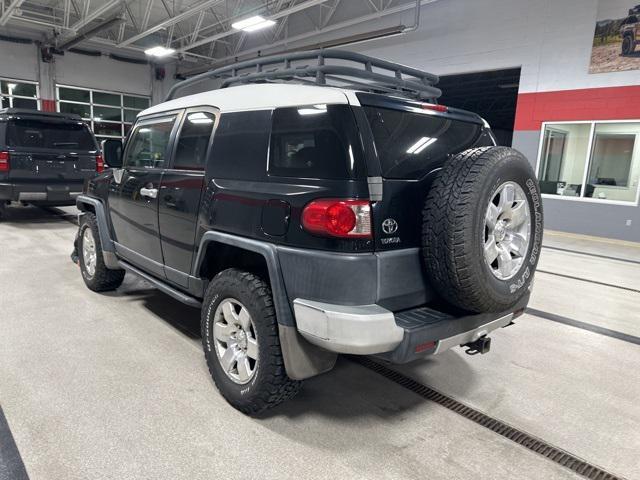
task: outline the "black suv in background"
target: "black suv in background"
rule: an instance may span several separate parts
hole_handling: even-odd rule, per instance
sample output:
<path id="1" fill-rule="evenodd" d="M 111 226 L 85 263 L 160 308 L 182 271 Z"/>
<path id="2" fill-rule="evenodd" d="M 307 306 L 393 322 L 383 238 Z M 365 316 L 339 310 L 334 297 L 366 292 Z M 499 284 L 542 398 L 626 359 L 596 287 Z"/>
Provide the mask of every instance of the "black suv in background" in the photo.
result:
<path id="1" fill-rule="evenodd" d="M 4 206 L 13 201 L 51 206 L 74 205 L 78 195 L 82 192 L 84 181 L 103 171 L 104 165 L 94 136 L 88 127 L 77 115 L 54 113 L 17 109 L 2 109 L 0 113 L 0 216 Z"/>
<path id="2" fill-rule="evenodd" d="M 105 161 L 113 168 L 92 180 L 76 202 L 81 212 L 76 250 L 83 281 L 94 291 L 116 290 L 127 272 L 140 276 L 183 303 L 201 308 L 202 341 L 209 370 L 220 392 L 235 408 L 252 415 L 296 394 L 301 380 L 332 369 L 338 353 L 377 356 L 401 364 L 463 344 L 470 353 L 487 353 L 491 331 L 511 324 L 526 308 L 541 245 L 542 209 L 538 185 L 531 165 L 518 151 L 497 146 L 488 124 L 476 114 L 436 104 L 435 76 L 419 70 L 351 52 L 324 50 L 261 58 L 219 69 L 182 82 L 173 90 L 212 78 L 219 79 L 222 88 L 167 101 L 141 112 L 124 146 L 117 141 L 104 142 Z"/>

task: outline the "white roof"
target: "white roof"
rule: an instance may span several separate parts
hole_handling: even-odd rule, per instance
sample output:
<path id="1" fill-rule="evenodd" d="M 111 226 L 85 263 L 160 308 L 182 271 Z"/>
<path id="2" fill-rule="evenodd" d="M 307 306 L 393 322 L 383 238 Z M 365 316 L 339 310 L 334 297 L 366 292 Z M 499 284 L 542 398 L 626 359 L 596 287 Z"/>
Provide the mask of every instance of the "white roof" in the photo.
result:
<path id="1" fill-rule="evenodd" d="M 281 107 L 320 104 L 358 104 L 354 91 L 331 87 L 293 84 L 248 84 L 210 91 L 182 97 L 153 106 L 141 112 L 139 116 L 177 109 L 200 106 L 208 106 L 217 107 L 222 113 L 236 111 L 263 110 Z"/>

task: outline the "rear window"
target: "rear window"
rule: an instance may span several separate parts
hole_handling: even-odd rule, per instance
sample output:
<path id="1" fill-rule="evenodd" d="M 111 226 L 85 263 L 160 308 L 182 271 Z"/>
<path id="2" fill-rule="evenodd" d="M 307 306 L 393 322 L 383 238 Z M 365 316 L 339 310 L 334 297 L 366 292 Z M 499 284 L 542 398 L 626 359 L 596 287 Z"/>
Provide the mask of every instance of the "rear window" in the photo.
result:
<path id="1" fill-rule="evenodd" d="M 14 147 L 91 151 L 97 150 L 96 144 L 90 131 L 84 123 L 59 122 L 43 121 L 29 119 L 8 121 L 7 136 L 7 145 Z"/>
<path id="2" fill-rule="evenodd" d="M 273 115 L 270 147 L 269 174 L 277 176 L 322 179 L 346 179 L 357 178 L 361 175 L 362 154 L 358 141 L 357 130 L 353 114 L 347 105 L 326 105 L 322 104 L 287 108 L 277 108 Z"/>
<path id="3" fill-rule="evenodd" d="M 456 154 L 477 144 L 483 129 L 481 125 L 428 114 L 413 113 L 404 111 L 366 106 L 364 109 L 372 130 L 380 160 L 383 177 L 393 179 L 416 179 L 439 167 L 449 155 Z"/>

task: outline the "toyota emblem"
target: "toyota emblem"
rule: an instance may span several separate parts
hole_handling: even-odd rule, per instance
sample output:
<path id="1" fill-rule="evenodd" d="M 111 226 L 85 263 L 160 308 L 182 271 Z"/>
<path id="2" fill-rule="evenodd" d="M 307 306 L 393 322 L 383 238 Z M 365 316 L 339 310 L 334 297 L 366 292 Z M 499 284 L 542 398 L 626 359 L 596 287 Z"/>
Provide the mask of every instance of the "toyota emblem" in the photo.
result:
<path id="1" fill-rule="evenodd" d="M 396 220 L 395 220 L 391 218 L 386 218 L 382 223 L 382 228 L 385 234 L 392 234 L 396 232 L 398 228 L 398 224 L 397 224 Z"/>

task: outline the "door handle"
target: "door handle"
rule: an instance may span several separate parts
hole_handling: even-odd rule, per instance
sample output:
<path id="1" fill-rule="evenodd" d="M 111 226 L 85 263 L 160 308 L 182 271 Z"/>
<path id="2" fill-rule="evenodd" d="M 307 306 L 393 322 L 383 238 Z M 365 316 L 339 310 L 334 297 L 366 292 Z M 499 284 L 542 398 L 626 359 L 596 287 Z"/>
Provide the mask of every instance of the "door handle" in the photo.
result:
<path id="1" fill-rule="evenodd" d="M 158 193 L 158 189 L 152 188 L 146 188 L 144 187 L 140 189 L 140 195 L 143 196 L 155 199 L 156 198 Z"/>

